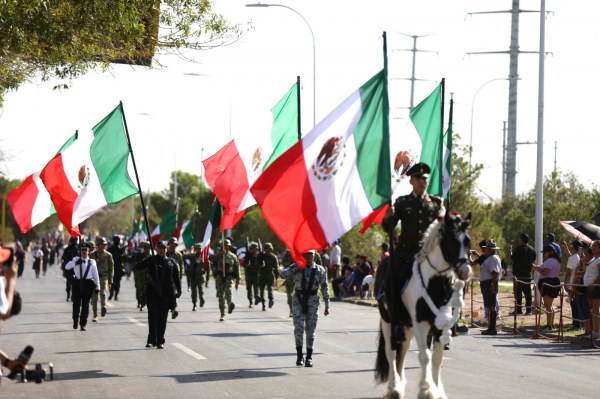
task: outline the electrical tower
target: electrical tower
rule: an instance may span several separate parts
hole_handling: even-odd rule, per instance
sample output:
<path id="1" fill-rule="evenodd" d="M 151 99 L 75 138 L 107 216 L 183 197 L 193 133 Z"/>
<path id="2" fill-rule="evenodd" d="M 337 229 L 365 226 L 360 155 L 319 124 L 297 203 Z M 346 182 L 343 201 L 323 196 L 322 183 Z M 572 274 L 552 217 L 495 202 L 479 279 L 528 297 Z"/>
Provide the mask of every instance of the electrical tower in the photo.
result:
<path id="1" fill-rule="evenodd" d="M 511 13 L 511 31 L 510 46 L 508 51 L 471 52 L 466 54 L 509 54 L 510 58 L 509 65 L 509 73 L 508 118 L 506 144 L 506 161 L 505 178 L 503 172 L 503 180 L 505 179 L 505 190 L 503 190 L 503 195 L 508 194 L 515 195 L 516 191 L 516 164 L 517 134 L 516 130 L 517 122 L 517 83 L 519 79 L 518 74 L 518 56 L 522 53 L 539 53 L 536 51 L 525 51 L 519 50 L 519 17 L 521 13 L 539 13 L 539 11 L 533 10 L 521 10 L 519 7 L 519 0 L 512 0 L 512 9 L 510 10 L 468 13 L 468 15 L 485 14 Z"/>

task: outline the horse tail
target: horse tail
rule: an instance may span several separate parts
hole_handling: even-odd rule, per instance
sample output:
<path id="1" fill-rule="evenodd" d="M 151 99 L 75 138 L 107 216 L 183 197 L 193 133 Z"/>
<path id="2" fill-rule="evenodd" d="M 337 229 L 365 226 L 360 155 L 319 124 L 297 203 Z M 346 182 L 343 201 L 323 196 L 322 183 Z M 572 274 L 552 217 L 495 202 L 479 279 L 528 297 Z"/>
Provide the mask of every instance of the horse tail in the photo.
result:
<path id="1" fill-rule="evenodd" d="M 378 344 L 378 348 L 375 365 L 375 380 L 378 384 L 386 382 L 388 379 L 390 366 L 387 359 L 385 349 L 385 338 L 383 334 L 381 327 L 379 331 Z"/>

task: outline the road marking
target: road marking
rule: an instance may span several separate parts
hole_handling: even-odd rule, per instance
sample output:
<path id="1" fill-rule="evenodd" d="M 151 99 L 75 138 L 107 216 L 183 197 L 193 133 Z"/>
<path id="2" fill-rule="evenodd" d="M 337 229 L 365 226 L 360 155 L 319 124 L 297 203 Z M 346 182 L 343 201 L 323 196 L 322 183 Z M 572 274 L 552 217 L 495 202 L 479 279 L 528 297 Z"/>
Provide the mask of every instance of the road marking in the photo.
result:
<path id="1" fill-rule="evenodd" d="M 189 355 L 198 360 L 206 360 L 207 358 L 197 353 L 183 345 L 179 343 L 172 343 L 172 345 Z"/>
<path id="2" fill-rule="evenodd" d="M 136 319 L 134 318 L 128 318 L 128 320 L 129 320 L 135 324 L 141 327 L 145 327 L 147 326 Z"/>

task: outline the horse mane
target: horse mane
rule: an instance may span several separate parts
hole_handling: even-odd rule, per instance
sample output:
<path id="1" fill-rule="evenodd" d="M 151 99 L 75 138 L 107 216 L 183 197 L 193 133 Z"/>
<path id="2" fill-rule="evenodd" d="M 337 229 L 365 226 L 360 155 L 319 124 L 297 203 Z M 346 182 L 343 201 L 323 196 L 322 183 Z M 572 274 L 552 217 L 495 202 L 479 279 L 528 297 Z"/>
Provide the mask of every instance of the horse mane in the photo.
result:
<path id="1" fill-rule="evenodd" d="M 424 234 L 422 240 L 422 246 L 420 250 L 416 255 L 416 259 L 420 262 L 424 261 L 427 255 L 434 250 L 439 243 L 441 238 L 441 234 L 440 234 L 443 222 L 436 220 L 432 223 L 431 223 L 427 230 Z"/>

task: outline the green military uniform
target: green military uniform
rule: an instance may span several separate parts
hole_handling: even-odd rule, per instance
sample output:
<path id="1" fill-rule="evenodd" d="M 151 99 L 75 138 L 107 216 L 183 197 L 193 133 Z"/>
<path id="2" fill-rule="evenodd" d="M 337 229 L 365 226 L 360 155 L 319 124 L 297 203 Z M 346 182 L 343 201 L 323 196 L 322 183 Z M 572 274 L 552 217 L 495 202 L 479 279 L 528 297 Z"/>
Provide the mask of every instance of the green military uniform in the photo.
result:
<path id="1" fill-rule="evenodd" d="M 294 286 L 294 282 L 293 278 L 289 277 L 284 280 L 284 284 L 286 291 L 287 297 L 287 301 L 290 311 L 289 317 L 293 316 L 292 310 L 293 296 Z M 285 269 L 294 262 L 289 250 L 286 250 L 283 256 L 282 260 L 282 264 Z"/>
<path id="2" fill-rule="evenodd" d="M 185 268 L 183 259 L 183 255 L 178 251 L 174 248 L 177 246 L 177 240 L 174 236 L 168 239 L 168 248 L 166 252 L 166 256 L 174 260 L 177 265 L 179 276 L 180 282 L 185 272 Z M 178 303 L 178 299 L 176 298 L 173 305 L 172 312 L 172 318 L 177 317 L 178 313 L 176 310 Z M 189 287 L 189 279 L 188 281 L 188 289 Z"/>
<path id="3" fill-rule="evenodd" d="M 224 252 L 222 251 L 217 254 L 213 255 L 210 260 L 212 269 L 216 284 L 217 295 L 221 317 L 220 321 L 223 321 L 225 316 L 225 304 L 227 301 L 228 307 L 228 313 L 231 313 L 235 307 L 235 304 L 233 300 L 232 288 L 235 280 L 236 289 L 239 283 L 240 275 L 239 261 L 236 255 L 230 252 Z"/>
<path id="4" fill-rule="evenodd" d="M 258 251 L 258 244 L 252 242 L 249 247 L 249 251 L 246 255 L 244 261 L 245 278 L 247 294 L 247 298 L 249 302 L 249 307 L 251 308 L 253 299 L 256 306 L 261 300 L 259 293 L 259 274 L 263 264 L 263 258 Z"/>
<path id="5" fill-rule="evenodd" d="M 273 248 L 271 243 L 265 243 L 265 249 L 270 251 L 262 254 L 263 264 L 259 272 L 260 297 L 262 304 L 262 309 L 265 310 L 265 301 L 264 292 L 266 287 L 269 301 L 269 309 L 273 306 L 274 302 L 273 291 L 273 286 L 279 276 L 279 261 L 276 255 L 271 252 Z"/>
<path id="6" fill-rule="evenodd" d="M 100 280 L 100 293 L 93 292 L 92 303 L 93 313 L 94 317 L 93 322 L 98 316 L 98 308 L 97 306 L 99 293 L 101 300 L 101 314 L 103 317 L 106 313 L 106 299 L 109 288 L 109 284 L 112 284 L 114 275 L 114 263 L 112 255 L 104 249 L 97 249 L 89 255 L 90 259 L 96 260 L 97 267 Z M 97 245 L 106 245 L 106 240 L 101 237 L 97 240 Z"/>
<path id="7" fill-rule="evenodd" d="M 146 267 L 141 269 L 134 269 L 134 280 L 136 291 L 137 306 L 141 312 L 146 305 L 146 301 L 145 294 L 148 278 L 148 272 Z M 149 249 L 151 248 L 149 242 L 145 241 L 141 243 L 142 251 L 134 254 L 133 263 L 134 267 L 148 257 L 151 256 Z"/>
<path id="8" fill-rule="evenodd" d="M 208 281 L 210 273 L 210 268 L 206 267 L 206 271 L 202 260 L 201 245 L 199 244 L 194 245 L 195 253 L 184 256 L 184 262 L 188 271 L 189 269 L 189 277 L 191 281 L 191 294 L 193 305 L 193 311 L 196 310 L 197 299 L 199 298 L 200 303 L 200 307 L 203 307 L 205 302 L 203 295 L 204 283 Z M 205 272 L 207 277 L 205 279 Z"/>

